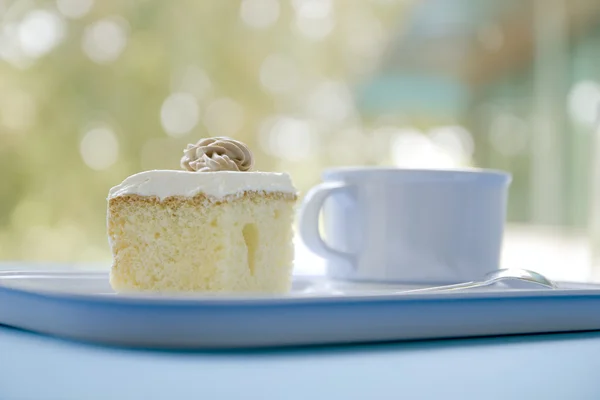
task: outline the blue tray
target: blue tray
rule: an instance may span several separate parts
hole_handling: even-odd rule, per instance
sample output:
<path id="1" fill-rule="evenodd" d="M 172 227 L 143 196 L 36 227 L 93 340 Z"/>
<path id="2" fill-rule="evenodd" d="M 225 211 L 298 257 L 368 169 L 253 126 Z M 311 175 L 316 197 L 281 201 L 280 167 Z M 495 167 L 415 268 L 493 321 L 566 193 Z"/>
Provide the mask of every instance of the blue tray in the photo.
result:
<path id="1" fill-rule="evenodd" d="M 0 272 L 0 324 L 76 340 L 123 346 L 162 348 L 234 348 L 353 343 L 576 331 L 600 330 L 600 286 L 589 284 L 561 284 L 560 290 L 506 290 L 496 289 L 465 292 L 408 294 L 397 293 L 403 287 L 329 282 L 320 277 L 295 277 L 291 294 L 285 296 L 167 295 L 116 295 L 108 285 L 108 272 L 74 272 L 14 270 Z"/>

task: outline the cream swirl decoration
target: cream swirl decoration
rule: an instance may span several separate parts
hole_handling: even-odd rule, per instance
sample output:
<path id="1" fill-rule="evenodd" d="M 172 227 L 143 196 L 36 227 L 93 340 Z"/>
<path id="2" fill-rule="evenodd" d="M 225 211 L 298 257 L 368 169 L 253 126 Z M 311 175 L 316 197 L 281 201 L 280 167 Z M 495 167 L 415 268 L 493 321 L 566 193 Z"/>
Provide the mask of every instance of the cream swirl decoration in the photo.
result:
<path id="1" fill-rule="evenodd" d="M 215 138 L 207 138 L 199 140 L 196 144 L 188 144 L 184 151 L 184 155 L 181 160 L 181 167 L 186 170 L 200 172 L 229 171 L 247 171 L 251 169 L 253 165 L 253 157 L 251 152 L 247 146 L 243 143 L 233 139 L 225 137 L 217 137 Z"/>

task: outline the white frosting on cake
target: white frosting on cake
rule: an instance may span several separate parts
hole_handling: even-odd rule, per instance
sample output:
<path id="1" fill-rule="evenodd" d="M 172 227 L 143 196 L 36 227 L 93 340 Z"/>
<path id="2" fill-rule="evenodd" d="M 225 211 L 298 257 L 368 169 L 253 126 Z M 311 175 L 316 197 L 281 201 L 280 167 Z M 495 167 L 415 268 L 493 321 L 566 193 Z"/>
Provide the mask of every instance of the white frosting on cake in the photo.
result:
<path id="1" fill-rule="evenodd" d="M 195 172 L 171 170 L 152 170 L 139 173 L 128 177 L 120 184 L 110 189 L 108 199 L 126 195 L 156 196 L 162 199 L 172 196 L 179 196 L 192 197 L 201 193 L 218 198 L 222 198 L 229 195 L 250 191 L 279 192 L 294 193 L 296 192 L 289 175 L 284 173 L 262 172 L 246 172 L 228 171 L 206 172 Z"/>

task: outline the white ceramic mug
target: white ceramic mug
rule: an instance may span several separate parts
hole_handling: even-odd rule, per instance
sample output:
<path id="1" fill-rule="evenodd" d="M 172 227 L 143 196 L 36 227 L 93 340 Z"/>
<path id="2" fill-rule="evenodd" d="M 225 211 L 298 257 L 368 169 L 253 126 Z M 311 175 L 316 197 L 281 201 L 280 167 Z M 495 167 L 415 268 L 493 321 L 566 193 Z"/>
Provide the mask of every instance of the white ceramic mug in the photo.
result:
<path id="1" fill-rule="evenodd" d="M 300 214 L 300 235 L 310 250 L 327 259 L 327 274 L 334 279 L 364 281 L 397 282 L 411 284 L 446 284 L 480 279 L 487 273 L 499 267 L 508 191 L 511 176 L 504 172 L 488 170 L 423 170 L 358 167 L 326 170 L 323 175 L 324 182 L 311 189 L 306 196 Z M 320 233 L 318 220 L 323 210 L 325 239 Z"/>

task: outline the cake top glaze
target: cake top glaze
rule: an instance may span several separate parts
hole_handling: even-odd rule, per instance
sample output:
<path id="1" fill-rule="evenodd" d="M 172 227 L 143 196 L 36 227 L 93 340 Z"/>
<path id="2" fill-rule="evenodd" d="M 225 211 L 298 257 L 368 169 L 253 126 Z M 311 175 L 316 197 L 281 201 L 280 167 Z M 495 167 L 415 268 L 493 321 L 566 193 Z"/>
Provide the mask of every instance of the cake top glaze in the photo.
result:
<path id="1" fill-rule="evenodd" d="M 275 192 L 296 193 L 289 175 L 284 173 L 221 171 L 206 173 L 170 170 L 153 170 L 138 173 L 128 177 L 120 184 L 110 189 L 108 199 L 126 195 L 155 196 L 163 199 L 172 196 L 192 197 L 200 193 L 217 198 L 222 198 L 229 195 L 251 191 Z"/>

